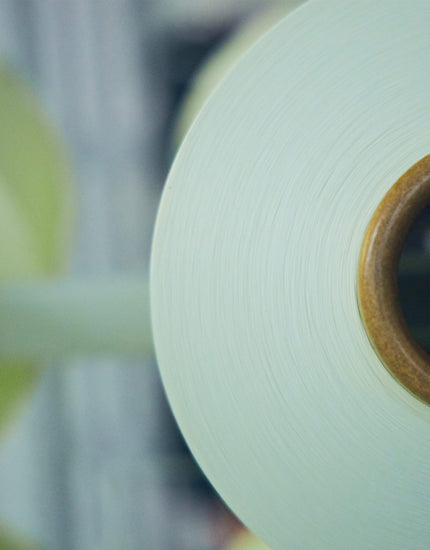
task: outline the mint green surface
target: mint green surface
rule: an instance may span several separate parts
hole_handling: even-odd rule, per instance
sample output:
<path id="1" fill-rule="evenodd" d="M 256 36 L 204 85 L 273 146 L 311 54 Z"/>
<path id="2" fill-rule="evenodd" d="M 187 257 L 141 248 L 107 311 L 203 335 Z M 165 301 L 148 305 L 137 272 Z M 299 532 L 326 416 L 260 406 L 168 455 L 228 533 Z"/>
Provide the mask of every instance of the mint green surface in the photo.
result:
<path id="1" fill-rule="evenodd" d="M 0 284 L 46 278 L 62 269 L 69 254 L 72 216 L 70 175 L 60 142 L 31 91 L 10 69 L 0 63 Z M 0 436 L 21 399 L 34 387 L 40 373 L 34 364 L 2 362 L 0 366 Z"/>

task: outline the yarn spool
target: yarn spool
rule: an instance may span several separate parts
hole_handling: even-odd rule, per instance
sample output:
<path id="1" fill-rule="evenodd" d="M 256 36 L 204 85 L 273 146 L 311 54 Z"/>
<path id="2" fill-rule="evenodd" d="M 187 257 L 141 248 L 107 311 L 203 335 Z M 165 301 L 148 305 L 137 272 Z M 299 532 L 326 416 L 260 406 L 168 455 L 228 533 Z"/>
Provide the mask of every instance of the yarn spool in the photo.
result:
<path id="1" fill-rule="evenodd" d="M 218 492 L 242 521 L 272 549 L 362 550 L 427 549 L 430 532 L 430 410 L 422 382 L 410 385 L 412 367 L 425 378 L 427 359 L 408 335 L 396 303 L 394 278 L 399 250 L 410 223 L 427 200 L 424 181 L 430 146 L 429 82 L 430 8 L 424 0 L 408 2 L 354 0 L 350 2 L 311 0 L 285 18 L 244 55 L 213 93 L 186 136 L 168 178 L 157 219 L 151 265 L 151 309 L 156 352 L 166 392 L 179 425 L 195 457 Z M 382 331 L 375 315 L 384 321 L 387 304 L 391 304 L 390 324 Z M 384 348 L 396 356 L 398 369 Z M 398 359 L 401 349 L 409 360 Z M 384 345 L 377 339 L 385 333 Z"/>

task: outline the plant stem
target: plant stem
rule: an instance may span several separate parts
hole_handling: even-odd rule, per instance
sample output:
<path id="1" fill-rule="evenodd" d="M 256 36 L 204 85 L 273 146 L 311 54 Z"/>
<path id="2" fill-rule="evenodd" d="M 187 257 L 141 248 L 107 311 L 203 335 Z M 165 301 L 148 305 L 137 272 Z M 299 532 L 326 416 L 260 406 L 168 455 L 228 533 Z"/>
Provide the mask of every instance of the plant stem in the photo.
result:
<path id="1" fill-rule="evenodd" d="M 4 286 L 0 288 L 0 359 L 12 361 L 58 359 L 72 356 L 103 355 L 147 356 L 153 352 L 149 308 L 149 287 L 146 279 L 126 276 L 112 280 L 67 280 Z"/>

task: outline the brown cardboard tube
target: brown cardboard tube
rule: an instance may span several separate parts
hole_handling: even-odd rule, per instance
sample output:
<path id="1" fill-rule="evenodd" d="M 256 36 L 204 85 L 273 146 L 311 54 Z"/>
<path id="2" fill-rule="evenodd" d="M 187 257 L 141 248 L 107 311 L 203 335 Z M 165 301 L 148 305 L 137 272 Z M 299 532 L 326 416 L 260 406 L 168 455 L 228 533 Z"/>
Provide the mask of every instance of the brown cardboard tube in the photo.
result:
<path id="1" fill-rule="evenodd" d="M 430 404 L 430 357 L 413 337 L 404 319 L 398 297 L 397 276 L 400 255 L 409 229 L 420 212 L 430 201 L 430 154 L 411 167 L 388 191 L 377 208 L 369 224 L 364 238 L 359 261 L 358 287 L 360 311 L 369 339 L 385 366 L 404 387 L 425 403 Z"/>

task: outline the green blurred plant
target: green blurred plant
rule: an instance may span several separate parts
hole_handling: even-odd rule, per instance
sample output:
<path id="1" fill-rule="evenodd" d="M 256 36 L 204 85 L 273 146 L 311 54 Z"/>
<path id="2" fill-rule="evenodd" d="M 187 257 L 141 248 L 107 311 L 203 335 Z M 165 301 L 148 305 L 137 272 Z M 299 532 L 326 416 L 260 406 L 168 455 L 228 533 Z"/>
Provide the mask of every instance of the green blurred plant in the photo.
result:
<path id="1" fill-rule="evenodd" d="M 4 434 L 19 404 L 34 387 L 41 373 L 44 361 L 85 353 L 149 355 L 153 350 L 150 326 L 148 284 L 144 276 L 125 275 L 106 281 L 79 281 L 58 277 L 70 257 L 73 222 L 73 207 L 71 177 L 61 141 L 54 131 L 31 91 L 10 69 L 0 64 L 0 354 L 0 437 Z M 0 524 L 0 550 L 38 550 L 35 544 L 23 540 Z"/>
<path id="2" fill-rule="evenodd" d="M 72 224 L 72 198 L 70 173 L 60 141 L 31 91 L 7 66 L 0 64 L 0 249 L 1 253 L 0 272 L 0 285 L 44 278 L 54 275 L 63 268 L 69 256 Z M 31 364 L 4 360 L 0 365 L 0 433 L 2 433 L 15 408 L 22 399 L 34 387 L 40 372 Z"/>
<path id="3" fill-rule="evenodd" d="M 8 528 L 4 526 L 0 526 L 0 550 L 42 550 L 42 547 L 33 541 L 27 539 L 13 532 Z"/>

